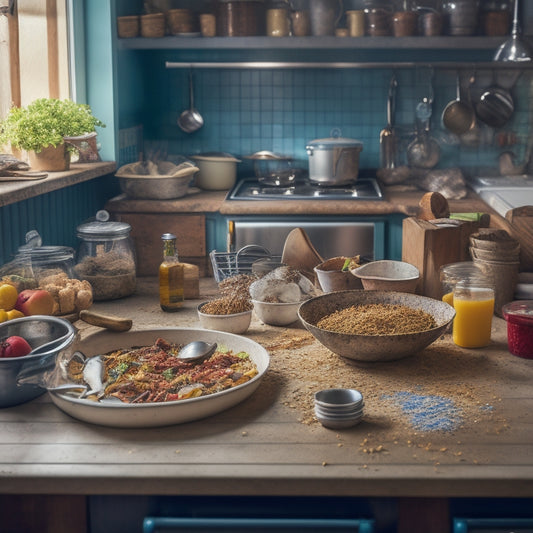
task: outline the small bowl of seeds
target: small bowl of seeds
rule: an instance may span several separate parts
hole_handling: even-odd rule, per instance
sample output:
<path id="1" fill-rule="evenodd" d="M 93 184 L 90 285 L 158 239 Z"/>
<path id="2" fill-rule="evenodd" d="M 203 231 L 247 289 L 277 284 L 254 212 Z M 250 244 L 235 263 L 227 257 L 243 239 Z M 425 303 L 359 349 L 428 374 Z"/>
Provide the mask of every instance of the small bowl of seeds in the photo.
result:
<path id="1" fill-rule="evenodd" d="M 247 298 L 238 298 L 222 297 L 210 301 L 199 304 L 197 309 L 200 325 L 205 329 L 221 331 L 236 334 L 242 334 L 247 331 L 251 322 L 253 305 Z"/>

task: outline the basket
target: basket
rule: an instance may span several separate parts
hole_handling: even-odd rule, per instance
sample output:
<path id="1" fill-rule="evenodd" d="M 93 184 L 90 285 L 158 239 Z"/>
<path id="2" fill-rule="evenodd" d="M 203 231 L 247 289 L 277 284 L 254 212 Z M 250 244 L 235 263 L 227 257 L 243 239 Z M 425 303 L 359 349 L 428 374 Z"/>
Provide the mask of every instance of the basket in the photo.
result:
<path id="1" fill-rule="evenodd" d="M 227 278 L 240 274 L 252 274 L 252 266 L 254 262 L 264 258 L 275 259 L 280 256 L 272 256 L 269 250 L 261 246 L 255 245 L 248 245 L 235 252 L 218 252 L 214 251 L 210 252 L 210 257 L 214 276 L 217 283 Z"/>
<path id="2" fill-rule="evenodd" d="M 154 13 L 154 14 L 141 15 L 141 33 L 142 37 L 153 38 L 157 38 L 164 37 L 166 32 L 166 26 L 165 15 L 162 13 Z"/>
<path id="3" fill-rule="evenodd" d="M 197 30 L 197 26 L 194 13 L 191 9 L 172 9 L 166 12 L 167 25 L 170 35 L 177 35 L 181 34 L 192 33 Z"/>
<path id="4" fill-rule="evenodd" d="M 117 17 L 117 32 L 119 38 L 133 38 L 139 35 L 140 22 L 138 14 L 131 16 L 123 16 Z"/>

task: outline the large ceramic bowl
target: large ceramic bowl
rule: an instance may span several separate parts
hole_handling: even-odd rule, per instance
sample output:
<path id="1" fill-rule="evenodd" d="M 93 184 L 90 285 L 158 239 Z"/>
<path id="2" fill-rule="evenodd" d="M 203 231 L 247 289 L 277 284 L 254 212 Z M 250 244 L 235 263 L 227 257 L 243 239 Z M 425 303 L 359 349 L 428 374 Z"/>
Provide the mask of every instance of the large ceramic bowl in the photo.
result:
<path id="1" fill-rule="evenodd" d="M 190 328 L 157 328 L 117 333 L 106 331 L 100 331 L 87 337 L 74 347 L 88 356 L 102 354 L 115 349 L 151 345 L 160 337 L 170 342 L 182 344 L 200 340 L 210 342 L 215 342 L 235 352 L 246 351 L 257 366 L 258 374 L 249 381 L 230 389 L 204 396 L 176 401 L 137 404 L 97 402 L 72 396 L 64 393 L 49 391 L 53 402 L 62 410 L 73 417 L 82 421 L 110 427 L 132 428 L 157 427 L 193 421 L 213 415 L 229 408 L 246 399 L 256 390 L 269 366 L 269 354 L 263 347 L 248 338 L 224 332 Z"/>
<path id="2" fill-rule="evenodd" d="M 318 341 L 333 352 L 344 357 L 361 361 L 385 361 L 399 359 L 417 353 L 425 348 L 441 336 L 455 316 L 455 310 L 449 305 L 441 301 L 426 297 L 412 294 L 384 291 L 353 290 L 330 293 L 310 299 L 301 305 L 298 313 L 301 321 L 307 330 L 311 332 Z M 437 326 L 429 330 L 415 333 L 388 335 L 362 335 L 337 333 L 320 328 L 316 325 L 320 319 L 335 312 L 355 305 L 378 304 L 398 304 L 425 311 L 433 316 Z"/>

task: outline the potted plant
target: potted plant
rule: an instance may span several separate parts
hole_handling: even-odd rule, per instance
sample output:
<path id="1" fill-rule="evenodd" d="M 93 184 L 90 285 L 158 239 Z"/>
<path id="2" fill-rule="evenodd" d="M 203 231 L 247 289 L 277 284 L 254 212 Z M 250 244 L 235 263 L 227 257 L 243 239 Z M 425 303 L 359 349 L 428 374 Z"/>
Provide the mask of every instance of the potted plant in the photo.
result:
<path id="1" fill-rule="evenodd" d="M 96 126 L 105 127 L 103 123 L 93 115 L 89 105 L 76 103 L 68 99 L 41 98 L 36 100 L 24 107 L 12 107 L 7 116 L 0 124 L 0 145 L 9 144 L 12 150 L 23 150 L 27 152 L 30 165 L 32 169 L 50 171 L 68 170 L 70 163 L 70 150 L 65 142 L 65 137 L 76 137 L 94 134 Z"/>

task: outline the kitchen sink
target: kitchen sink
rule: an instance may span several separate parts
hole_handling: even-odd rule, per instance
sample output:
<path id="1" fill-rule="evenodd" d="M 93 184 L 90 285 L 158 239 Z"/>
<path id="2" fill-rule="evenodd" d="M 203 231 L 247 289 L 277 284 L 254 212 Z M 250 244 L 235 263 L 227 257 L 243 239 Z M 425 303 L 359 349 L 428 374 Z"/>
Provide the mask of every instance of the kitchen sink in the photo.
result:
<path id="1" fill-rule="evenodd" d="M 508 210 L 519 207 L 533 205 L 533 175 L 524 175 L 513 176 L 477 177 L 468 182 L 472 189 L 479 194 L 484 201 L 504 218 Z"/>

